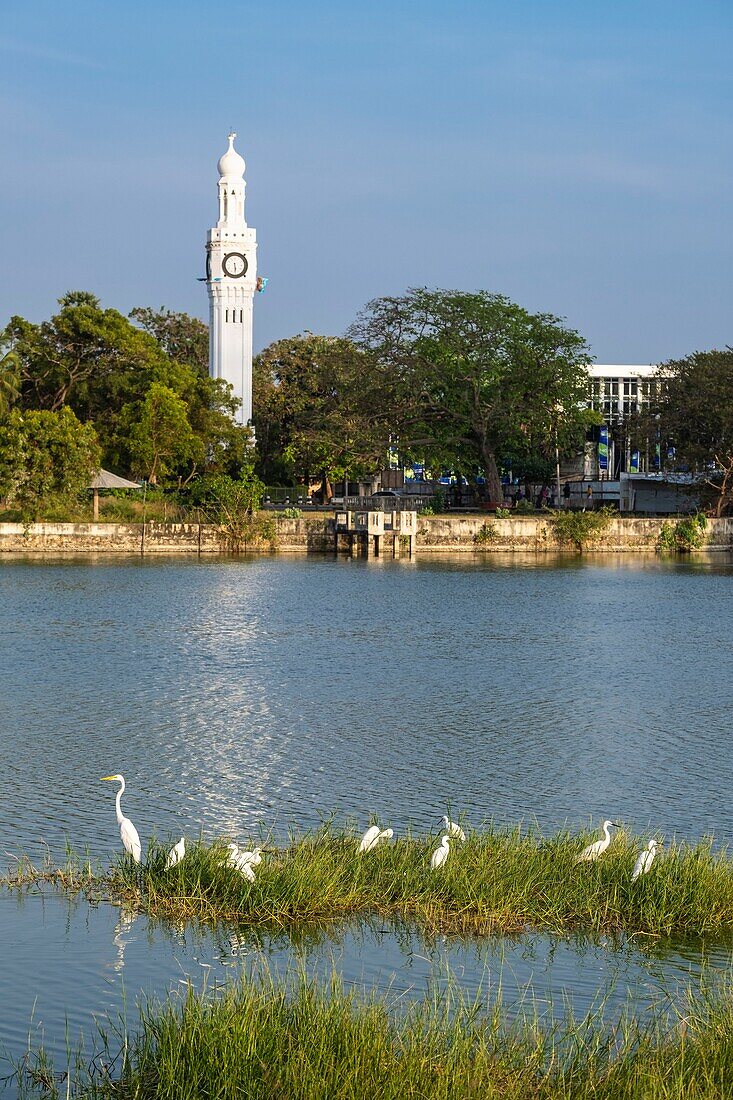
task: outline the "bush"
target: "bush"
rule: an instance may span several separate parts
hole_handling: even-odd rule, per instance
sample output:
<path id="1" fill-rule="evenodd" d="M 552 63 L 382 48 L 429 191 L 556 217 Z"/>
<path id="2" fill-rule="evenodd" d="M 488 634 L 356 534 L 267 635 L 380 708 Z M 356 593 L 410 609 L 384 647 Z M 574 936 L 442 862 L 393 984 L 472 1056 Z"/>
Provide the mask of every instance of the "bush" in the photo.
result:
<path id="1" fill-rule="evenodd" d="M 549 520 L 556 540 L 562 544 L 570 544 L 580 551 L 588 544 L 598 540 L 616 514 L 615 510 L 610 507 L 605 507 L 597 511 L 588 511 L 582 512 L 566 510 L 553 512 Z"/>
<path id="2" fill-rule="evenodd" d="M 660 532 L 658 543 L 658 549 L 662 552 L 688 553 L 694 549 L 699 549 L 704 545 L 707 520 L 705 514 L 699 513 L 680 520 L 673 524 L 669 522 L 664 523 Z"/>
<path id="3" fill-rule="evenodd" d="M 518 501 L 515 507 L 515 512 L 521 514 L 534 513 L 535 509 L 532 501 L 526 498 L 523 498 Z"/>
<path id="4" fill-rule="evenodd" d="M 474 536 L 474 544 L 481 546 L 485 546 L 494 542 L 497 537 L 496 527 L 491 522 L 484 522 L 479 530 Z"/>
<path id="5" fill-rule="evenodd" d="M 278 518 L 294 519 L 298 519 L 302 517 L 302 512 L 299 508 L 293 507 L 288 507 L 278 513 Z"/>

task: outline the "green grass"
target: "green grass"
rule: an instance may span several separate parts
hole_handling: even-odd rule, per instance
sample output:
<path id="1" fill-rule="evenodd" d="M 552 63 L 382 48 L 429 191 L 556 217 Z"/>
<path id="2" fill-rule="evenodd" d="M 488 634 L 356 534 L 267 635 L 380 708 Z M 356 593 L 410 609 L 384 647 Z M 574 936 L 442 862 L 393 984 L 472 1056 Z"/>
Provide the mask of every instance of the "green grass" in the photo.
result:
<path id="1" fill-rule="evenodd" d="M 40 889 L 48 885 L 69 892 L 82 892 L 91 899 L 122 900 L 163 919 L 233 922 L 239 926 L 266 925 L 270 931 L 370 917 L 408 922 L 421 931 L 462 935 L 519 934 L 528 931 L 727 938 L 733 935 L 733 860 L 725 849 L 714 851 L 709 840 L 693 846 L 673 843 L 664 848 L 649 873 L 632 884 L 631 873 L 636 855 L 646 841 L 619 832 L 598 863 L 575 865 L 575 857 L 594 834 L 573 835 L 564 832 L 548 838 L 518 829 L 469 833 L 467 842 L 451 841 L 451 854 L 443 868 L 432 872 L 428 863 L 439 837 L 405 836 L 366 854 L 357 853 L 359 838 L 327 827 L 318 832 L 295 837 L 284 848 L 267 845 L 253 885 L 226 865 L 225 841 L 211 845 L 188 841 L 185 860 L 168 872 L 163 869 L 168 846 L 152 843 L 141 867 L 120 855 L 107 870 L 69 851 L 62 867 L 47 857 L 39 866 L 21 856 L 0 879 L 0 885 L 14 889 Z"/>
<path id="2" fill-rule="evenodd" d="M 510 933 L 537 930 L 666 935 L 726 935 L 733 932 L 733 861 L 725 850 L 714 852 L 710 843 L 666 846 L 649 873 L 632 884 L 630 872 L 643 841 L 619 833 L 598 863 L 575 865 L 574 860 L 590 836 L 564 833 L 548 838 L 518 830 L 472 833 L 465 844 L 455 841 L 445 867 L 432 872 L 428 863 L 438 837 L 403 837 L 370 853 L 358 854 L 358 838 L 327 829 L 293 839 L 287 847 L 266 850 L 253 885 L 225 865 L 225 847 L 190 844 L 185 859 L 169 872 L 162 870 L 166 849 L 153 846 L 142 869 L 120 859 L 113 869 L 109 888 L 120 895 L 135 894 L 150 913 L 172 919 L 224 920 L 279 928 L 301 923 L 321 923 L 371 915 L 408 920 L 422 930 L 467 934 Z"/>
<path id="3" fill-rule="evenodd" d="M 452 996 L 401 1007 L 397 1001 L 346 993 L 336 980 L 326 985 L 302 978 L 295 986 L 266 979 L 229 987 L 218 999 L 196 993 L 142 1010 L 137 1038 L 103 1035 L 103 1051 L 91 1060 L 78 1058 L 68 1080 L 56 1073 L 42 1052 L 23 1061 L 16 1072 L 22 1095 L 83 1096 L 107 1100 L 241 1100 L 453 1100 L 475 1097 L 485 1100 L 632 1100 L 718 1100 L 730 1095 L 733 1084 L 733 1003 L 729 989 L 695 996 L 675 1018 L 657 1008 L 643 1023 L 626 1013 L 610 1027 L 596 1014 L 581 1021 L 544 1022 L 529 1013 L 510 1023 L 499 1004 L 487 1009 Z"/>

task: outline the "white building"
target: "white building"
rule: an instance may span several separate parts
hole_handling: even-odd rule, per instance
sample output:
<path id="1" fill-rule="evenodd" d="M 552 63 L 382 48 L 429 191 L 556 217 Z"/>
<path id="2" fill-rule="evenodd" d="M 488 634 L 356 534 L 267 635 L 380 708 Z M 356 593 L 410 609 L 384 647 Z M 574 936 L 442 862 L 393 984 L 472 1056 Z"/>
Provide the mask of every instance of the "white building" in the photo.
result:
<path id="1" fill-rule="evenodd" d="M 652 364 L 636 365 L 609 365 L 593 364 L 590 368 L 589 372 L 592 383 L 592 406 L 603 414 L 605 423 L 610 425 L 628 417 L 638 410 L 649 398 L 656 383 L 657 366 Z"/>
<path id="2" fill-rule="evenodd" d="M 634 365 L 617 365 L 593 364 L 589 370 L 591 381 L 591 406 L 602 414 L 608 437 L 607 469 L 604 476 L 614 479 L 623 471 L 651 471 L 660 469 L 661 463 L 655 441 L 645 440 L 642 446 L 638 440 L 633 440 L 630 421 L 656 393 L 658 367 L 652 364 Z M 593 448 L 591 452 L 586 451 L 585 476 L 596 476 L 603 471 L 599 469 L 597 449 Z"/>
<path id="3" fill-rule="evenodd" d="M 232 145 L 237 134 L 230 132 L 228 149 L 218 162 L 219 218 L 215 227 L 208 231 L 206 249 L 206 282 L 210 301 L 209 346 L 209 371 L 212 378 L 223 379 L 232 385 L 235 395 L 241 403 L 237 416 L 238 423 L 249 424 L 252 414 L 252 329 L 253 297 L 257 286 L 256 231 L 248 226 L 245 219 L 245 162 Z"/>

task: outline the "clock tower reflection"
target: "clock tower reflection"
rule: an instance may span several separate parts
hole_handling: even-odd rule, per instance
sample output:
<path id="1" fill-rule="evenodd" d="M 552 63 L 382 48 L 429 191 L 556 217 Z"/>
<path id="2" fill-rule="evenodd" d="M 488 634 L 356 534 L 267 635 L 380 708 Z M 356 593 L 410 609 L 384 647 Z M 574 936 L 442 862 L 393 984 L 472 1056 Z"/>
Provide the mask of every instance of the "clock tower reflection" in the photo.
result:
<path id="1" fill-rule="evenodd" d="M 208 231 L 206 249 L 206 277 L 210 306 L 209 370 L 211 377 L 224 380 L 232 385 L 235 395 L 241 403 L 235 418 L 242 424 L 250 423 L 252 413 L 252 322 L 253 298 L 257 283 L 256 260 L 256 231 L 247 226 L 244 210 L 245 202 L 244 159 L 234 148 L 235 133 L 229 133 L 229 148 L 218 161 L 219 218 L 215 227 Z"/>

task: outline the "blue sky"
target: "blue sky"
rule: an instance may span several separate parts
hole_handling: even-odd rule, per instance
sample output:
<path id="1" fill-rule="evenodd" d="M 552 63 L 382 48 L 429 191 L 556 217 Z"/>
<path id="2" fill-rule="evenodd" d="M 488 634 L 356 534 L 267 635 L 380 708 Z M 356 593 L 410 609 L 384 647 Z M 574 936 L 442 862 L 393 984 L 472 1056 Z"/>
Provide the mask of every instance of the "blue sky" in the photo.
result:
<path id="1" fill-rule="evenodd" d="M 731 342 L 733 187 L 733 3 L 721 1 L 532 0 L 308 2 L 206 4 L 189 0 L 128 0 L 119 4 L 88 0 L 30 0 L 24 5 L 4 2 L 0 29 L 1 86 L 0 323 L 13 313 L 42 320 L 67 289 L 90 289 L 110 306 L 161 305 L 206 317 L 203 265 L 205 231 L 216 220 L 216 163 L 232 125 L 248 165 L 247 218 L 259 233 L 259 270 L 271 279 L 266 294 L 256 296 L 255 345 L 304 330 L 341 333 L 368 299 L 418 285 L 497 291 L 532 309 L 555 312 L 584 334 L 601 362 L 649 362 Z"/>

